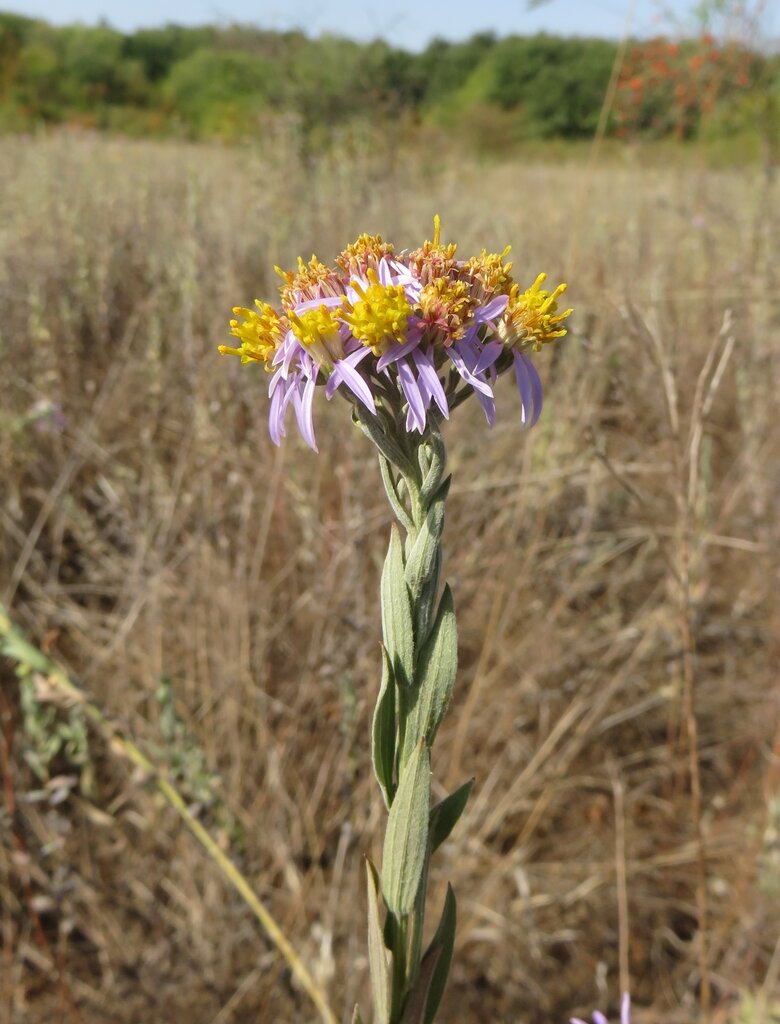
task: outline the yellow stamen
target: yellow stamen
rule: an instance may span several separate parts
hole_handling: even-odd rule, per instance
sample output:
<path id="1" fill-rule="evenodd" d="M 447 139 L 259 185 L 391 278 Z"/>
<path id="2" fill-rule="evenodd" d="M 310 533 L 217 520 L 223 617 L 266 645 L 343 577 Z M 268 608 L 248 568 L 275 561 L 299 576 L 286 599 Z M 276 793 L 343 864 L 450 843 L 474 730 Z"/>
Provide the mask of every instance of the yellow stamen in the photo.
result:
<path id="1" fill-rule="evenodd" d="M 517 284 L 513 285 L 509 293 L 509 299 L 505 315 L 499 326 L 499 332 L 506 345 L 517 348 L 533 347 L 537 351 L 545 344 L 565 335 L 568 330 L 560 325 L 574 310 L 570 308 L 558 314 L 558 299 L 566 289 L 566 284 L 562 283 L 551 293 L 540 288 L 546 279 L 546 274 L 540 273 L 529 289 L 521 293 Z"/>
<path id="2" fill-rule="evenodd" d="M 463 281 L 454 281 L 449 278 L 437 278 L 423 287 L 420 295 L 418 311 L 433 340 L 442 340 L 447 347 L 465 334 L 466 326 L 471 317 L 475 303 L 471 296 L 468 284 Z"/>
<path id="3" fill-rule="evenodd" d="M 244 364 L 253 361 L 265 363 L 266 370 L 270 370 L 273 357 L 284 336 L 284 327 L 276 311 L 268 304 L 255 300 L 257 311 L 242 307 L 234 307 L 233 311 L 236 317 L 243 317 L 243 323 L 238 319 L 230 319 L 231 334 L 239 339 L 241 343 L 238 348 L 222 345 L 217 348 L 221 354 L 239 356 Z"/>
<path id="4" fill-rule="evenodd" d="M 319 364 L 329 366 L 336 360 L 343 357 L 343 347 L 339 331 L 339 323 L 328 308 L 323 305 L 315 309 L 307 310 L 299 314 L 290 311 L 288 315 L 293 333 L 304 346 L 309 349 Z"/>
<path id="5" fill-rule="evenodd" d="M 343 309 L 340 313 L 341 318 L 349 327 L 354 336 L 379 355 L 395 341 L 403 343 L 406 339 L 408 320 L 412 313 L 412 308 L 407 299 L 402 286 L 382 285 L 371 268 L 366 273 L 370 284 L 366 289 L 353 280 L 353 286 L 361 298 L 353 304 L 343 299 Z"/>

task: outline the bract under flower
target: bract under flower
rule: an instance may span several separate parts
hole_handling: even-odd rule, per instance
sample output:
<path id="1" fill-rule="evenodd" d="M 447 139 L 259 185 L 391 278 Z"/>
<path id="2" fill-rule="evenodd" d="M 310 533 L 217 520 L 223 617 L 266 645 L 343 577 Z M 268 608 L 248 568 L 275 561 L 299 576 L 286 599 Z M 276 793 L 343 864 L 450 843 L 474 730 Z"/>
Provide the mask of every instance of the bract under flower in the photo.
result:
<path id="1" fill-rule="evenodd" d="M 362 235 L 339 255 L 333 268 L 312 257 L 308 264 L 299 259 L 297 272 L 279 271 L 283 278 L 281 311 L 258 301 L 255 310 L 236 307 L 230 332 L 241 340 L 240 347 L 219 346 L 222 353 L 240 356 L 242 362 L 261 362 L 272 374 L 269 386 L 269 432 L 275 444 L 285 435 L 286 414 L 292 406 L 302 437 L 316 451 L 312 406 L 317 386 L 323 386 L 327 400 L 339 394 L 375 414 L 379 403 L 392 415 L 405 414 L 406 430 L 424 432 L 431 416 L 448 418 L 451 408 L 473 392 L 491 426 L 496 419 L 495 382 L 512 368 L 520 400 L 522 425 L 534 425 L 542 410 L 542 384 L 529 353 L 567 333 L 563 323 L 572 310 L 557 311 L 564 284 L 550 293 L 542 289 L 544 273 L 524 292 L 512 279 L 507 247 L 502 253 L 485 252 L 464 261 L 457 258 L 455 244 L 442 245 L 440 221 L 436 217 L 434 238 L 409 254 L 399 253 L 378 235 Z"/>

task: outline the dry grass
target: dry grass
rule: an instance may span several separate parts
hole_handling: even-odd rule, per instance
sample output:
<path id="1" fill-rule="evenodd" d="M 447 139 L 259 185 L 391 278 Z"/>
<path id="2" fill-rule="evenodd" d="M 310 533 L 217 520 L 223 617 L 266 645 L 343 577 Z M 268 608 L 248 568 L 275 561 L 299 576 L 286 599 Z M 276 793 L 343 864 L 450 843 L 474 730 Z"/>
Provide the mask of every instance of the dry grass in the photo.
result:
<path id="1" fill-rule="evenodd" d="M 263 377 L 216 357 L 229 307 L 272 290 L 271 266 L 314 251 L 327 259 L 360 230 L 379 230 L 406 246 L 428 231 L 434 211 L 465 250 L 513 242 L 519 274 L 531 280 L 540 268 L 569 280 L 577 327 L 542 368 L 548 404 L 538 428 L 522 435 L 508 383 L 493 433 L 467 405 L 446 431 L 454 482 L 446 533 L 449 576 L 460 611 L 461 667 L 456 700 L 435 749 L 435 788 L 477 776 L 470 810 L 435 864 L 439 899 L 449 878 L 460 898 L 459 948 L 441 1020 L 556 1023 L 614 997 L 627 973 L 642 1023 L 696 1020 L 704 957 L 712 991 L 712 1021 L 758 1020 L 777 995 L 779 736 L 777 731 L 780 304 L 778 190 L 757 171 L 645 165 L 641 153 L 597 170 L 587 196 L 578 164 L 482 166 L 345 142 L 337 157 L 301 160 L 294 139 L 278 134 L 259 149 L 226 150 L 62 138 L 4 141 L 0 154 L 0 365 L 4 382 L 0 439 L 0 595 L 26 633 L 79 677 L 99 705 L 159 759 L 180 757 L 179 784 L 195 788 L 206 767 L 222 779 L 218 797 L 193 798 L 195 810 L 251 880 L 345 1021 L 366 987 L 362 855 L 379 853 L 383 810 L 367 759 L 367 727 L 378 680 L 378 577 L 389 522 L 372 453 L 336 404 L 318 409 L 320 457 L 293 439 L 278 453 L 265 438 Z M 5 807 L 0 854 L 0 1024 L 60 1021 L 207 1023 L 313 1021 L 317 1015 L 249 913 L 173 815 L 94 732 L 82 759 L 63 751 L 52 761 L 48 788 L 33 776 L 14 677 L 6 665 L 2 694 Z M 24 416 L 41 397 L 62 403 L 65 433 L 37 431 Z M 155 690 L 167 675 L 185 728 L 171 735 Z M 742 993 L 757 994 L 754 1017 L 737 1016 Z M 81 772 L 84 793 L 60 780 Z M 691 780 L 700 782 L 698 822 Z M 706 943 L 696 926 L 706 908 Z"/>

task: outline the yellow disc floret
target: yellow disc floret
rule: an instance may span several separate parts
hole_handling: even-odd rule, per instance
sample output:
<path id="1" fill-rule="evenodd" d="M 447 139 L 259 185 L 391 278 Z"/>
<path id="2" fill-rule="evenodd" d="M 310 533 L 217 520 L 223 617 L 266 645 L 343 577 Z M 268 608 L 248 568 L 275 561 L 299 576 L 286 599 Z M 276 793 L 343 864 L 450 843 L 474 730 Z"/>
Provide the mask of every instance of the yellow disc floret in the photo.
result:
<path id="1" fill-rule="evenodd" d="M 283 306 L 289 307 L 308 300 L 337 296 L 343 293 L 344 289 L 342 281 L 334 270 L 323 263 L 313 254 L 307 265 L 299 256 L 297 272 L 285 271 L 278 267 L 274 268 L 284 281 L 280 290 Z"/>
<path id="2" fill-rule="evenodd" d="M 339 331 L 339 323 L 328 308 L 323 305 L 317 308 L 305 311 L 298 314 L 292 312 L 288 313 L 293 333 L 319 364 L 329 368 L 335 360 L 343 358 L 344 353 L 342 341 Z"/>
<path id="3" fill-rule="evenodd" d="M 406 297 L 403 285 L 381 285 L 374 270 L 368 269 L 367 274 L 369 286 L 364 288 L 353 280 L 353 286 L 360 296 L 359 300 L 353 304 L 344 299 L 340 316 L 349 327 L 353 335 L 378 356 L 392 343 L 405 341 L 409 318 L 412 314 L 412 308 Z"/>
<path id="4" fill-rule="evenodd" d="M 359 236 L 354 243 L 349 244 L 336 259 L 336 264 L 347 274 L 359 276 L 365 275 L 368 269 L 376 270 L 381 259 L 394 257 L 394 246 L 390 243 L 385 242 L 379 234 L 371 235 L 364 233 Z"/>
<path id="5" fill-rule="evenodd" d="M 472 291 L 476 300 L 480 303 L 486 302 L 498 295 L 509 293 L 513 284 L 511 276 L 512 262 L 506 262 L 506 258 L 511 250 L 511 246 L 507 246 L 501 253 L 488 253 L 483 248 L 479 257 L 471 257 L 465 264 L 463 270 L 472 287 Z"/>
<path id="6" fill-rule="evenodd" d="M 437 278 L 422 288 L 416 312 L 425 326 L 431 341 L 441 341 L 448 348 L 453 342 L 463 337 L 468 322 L 471 317 L 475 303 L 470 293 L 469 285 L 463 281 L 455 281 L 449 278 Z"/>
<path id="7" fill-rule="evenodd" d="M 530 288 L 521 293 L 517 284 L 512 286 L 505 315 L 499 325 L 499 335 L 507 345 L 518 348 L 532 347 L 537 351 L 541 349 L 542 345 L 566 334 L 567 330 L 560 324 L 574 311 L 570 308 L 559 314 L 557 298 L 566 290 L 566 284 L 561 284 L 551 293 L 540 288 L 546 278 L 546 274 L 541 273 Z"/>
<path id="8" fill-rule="evenodd" d="M 437 214 L 434 218 L 434 235 L 433 240 L 426 240 L 423 246 L 409 253 L 407 260 L 409 266 L 414 274 L 424 285 L 436 279 L 449 276 L 455 272 L 457 265 L 456 252 L 458 247 L 454 242 L 447 245 L 441 245 L 441 220 Z"/>
<path id="9" fill-rule="evenodd" d="M 267 370 L 271 370 L 271 361 L 284 336 L 285 328 L 283 322 L 272 306 L 255 299 L 257 311 L 242 307 L 233 307 L 234 314 L 243 318 L 243 323 L 236 319 L 230 319 L 231 334 L 241 341 L 240 347 L 236 348 L 223 345 L 219 346 L 219 353 L 239 356 L 244 364 L 253 361 L 264 363 Z"/>

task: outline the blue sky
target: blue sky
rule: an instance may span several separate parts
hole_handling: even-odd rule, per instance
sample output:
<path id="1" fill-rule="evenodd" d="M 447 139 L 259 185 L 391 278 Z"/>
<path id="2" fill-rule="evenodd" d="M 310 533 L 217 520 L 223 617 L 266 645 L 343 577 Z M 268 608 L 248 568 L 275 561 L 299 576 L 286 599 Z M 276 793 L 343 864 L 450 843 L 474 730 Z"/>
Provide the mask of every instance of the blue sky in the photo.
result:
<path id="1" fill-rule="evenodd" d="M 419 50 L 435 35 L 458 40 L 488 28 L 500 35 L 544 30 L 564 34 L 587 34 L 615 37 L 622 35 L 629 10 L 633 8 L 632 35 L 659 32 L 659 13 L 663 8 L 683 15 L 693 4 L 679 0 L 559 0 L 543 0 L 538 6 L 525 0 L 493 0 L 489 4 L 473 0 L 271 0 L 4 0 L 0 0 L 0 7 L 61 24 L 76 21 L 92 23 L 104 18 L 114 27 L 125 30 L 168 23 L 190 24 L 244 22 L 275 29 L 301 28 L 314 35 L 329 31 L 364 40 L 381 36 L 396 45 Z M 780 33 L 780 2 L 767 0 L 763 28 L 775 39 Z"/>

